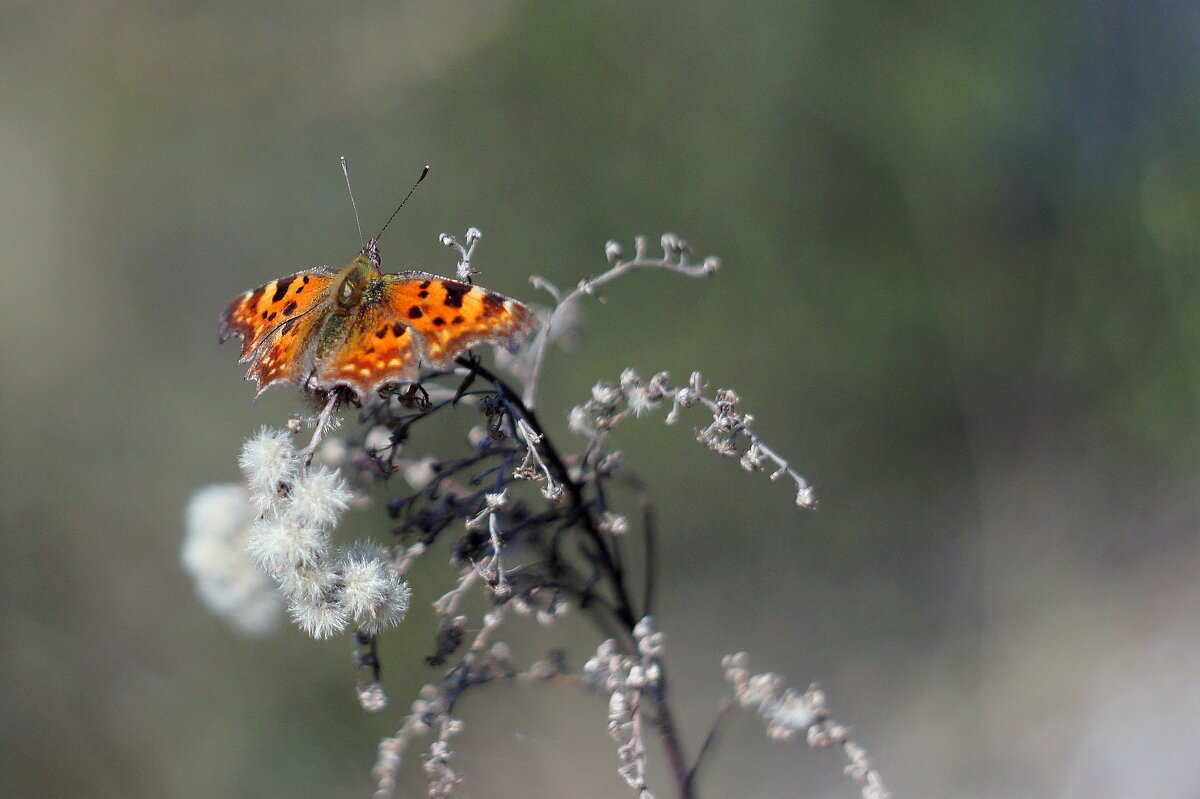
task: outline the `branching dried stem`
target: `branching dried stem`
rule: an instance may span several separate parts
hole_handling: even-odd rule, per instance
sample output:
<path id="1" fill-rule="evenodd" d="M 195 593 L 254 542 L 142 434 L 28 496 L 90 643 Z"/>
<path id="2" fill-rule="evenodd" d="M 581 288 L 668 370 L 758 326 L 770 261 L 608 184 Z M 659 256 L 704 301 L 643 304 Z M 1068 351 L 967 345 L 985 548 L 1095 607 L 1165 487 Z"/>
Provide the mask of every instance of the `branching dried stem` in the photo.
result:
<path id="1" fill-rule="evenodd" d="M 847 762 L 843 772 L 861 786 L 862 799 L 890 799 L 891 795 L 887 790 L 879 774 L 872 765 L 865 749 L 849 737 L 849 728 L 831 719 L 824 692 L 814 682 L 803 694 L 787 687 L 782 677 L 773 673 L 754 674 L 750 671 L 748 654 L 742 652 L 726 656 L 722 661 L 727 680 L 733 688 L 735 699 L 743 708 L 752 708 L 765 723 L 768 737 L 774 740 L 792 740 L 803 736 L 810 747 L 816 749 L 841 746 Z"/>
<path id="2" fill-rule="evenodd" d="M 378 398 L 361 409 L 364 431 L 330 439 L 341 397 L 326 395 L 309 445 L 298 453 L 265 433 L 263 453 L 275 445 L 287 456 L 252 480 L 273 520 L 291 520 L 292 506 L 309 508 L 314 530 L 304 548 L 292 542 L 267 560 L 318 616 L 306 622 L 310 633 L 328 635 L 354 622 L 359 702 L 370 713 L 387 708 L 375 636 L 398 620 L 407 604 L 405 579 L 421 557 L 447 550 L 458 575 L 453 586 L 432 603 L 442 622 L 427 663 L 443 670 L 441 680 L 425 687 L 394 735 L 381 741 L 374 773 L 378 798 L 393 795 L 401 762 L 416 735 L 434 735 L 422 758 L 430 797 L 450 797 L 464 778 L 453 768 L 453 739 L 464 727 L 454 710 L 467 691 L 504 679 L 583 686 L 607 695 L 610 732 L 616 742 L 619 773 L 639 799 L 653 798 L 647 779 L 647 731 L 657 735 L 676 797 L 694 799 L 696 771 L 712 752 L 723 711 L 692 762 L 673 719 L 662 640 L 649 615 L 654 592 L 656 526 L 653 507 L 641 483 L 609 445 L 612 428 L 669 402 L 668 424 L 678 420 L 681 410 L 699 405 L 712 414 L 709 424 L 695 429 L 700 443 L 754 471 L 769 469 L 773 479 L 787 475 L 796 485 L 798 505 L 813 506 L 812 491 L 806 480 L 758 436 L 732 389 L 708 390 L 697 372 L 683 386 L 673 386 L 666 372 L 644 378 L 627 369 L 616 384 L 596 383 L 590 399 L 569 413 L 570 429 L 586 439 L 579 452 L 567 452 L 546 432 L 534 410 L 549 340 L 576 300 L 636 268 L 656 267 L 693 278 L 711 274 L 719 267 L 715 257 L 692 264 L 687 243 L 666 234 L 661 257 L 649 257 L 645 238 L 638 237 L 633 256 L 625 260 L 618 245 L 608 242 L 609 270 L 564 293 L 542 279 L 534 279 L 557 303 L 528 351 L 523 394 L 471 355 L 405 391 Z M 558 654 L 518 671 L 506 644 L 498 638 L 502 621 L 525 614 L 544 624 L 554 623 L 573 607 L 582 610 L 607 637 L 577 678 Z M 388 549 L 367 546 L 343 554 L 330 548 L 328 532 L 352 496 L 341 487 L 341 472 L 353 481 L 359 497 L 386 495 L 394 539 Z M 811 745 L 841 745 L 865 798 L 880 799 L 887 795 L 865 752 L 826 716 L 813 691 L 802 696 L 804 730 Z M 465 413 L 471 418 L 465 450 L 425 453 L 411 443 L 413 432 L 432 416 Z M 789 710 L 800 700 L 781 689 L 758 703 L 773 738 L 798 723 Z M 444 234 L 441 242 L 458 252 L 458 279 L 470 280 L 479 231 L 471 227 L 464 243 Z M 304 481 L 337 488 L 325 506 L 303 501 Z M 481 591 L 490 604 L 480 619 L 472 619 L 464 601 Z M 751 682 L 733 680 L 737 700 L 745 706 Z M 744 662 L 727 663 L 728 674 L 743 675 Z M 643 563 L 630 562 L 625 550 L 644 552 Z M 631 497 L 639 512 L 625 512 Z"/>
<path id="3" fill-rule="evenodd" d="M 688 243 L 671 234 L 664 234 L 661 239 L 662 257 L 648 257 L 646 237 L 638 236 L 635 240 L 635 252 L 632 258 L 625 260 L 620 245 L 613 241 L 606 243 L 606 253 L 612 266 L 604 273 L 581 281 L 574 289 L 564 295 L 558 288 L 544 278 L 535 275 L 530 281 L 537 287 L 546 290 L 555 300 L 556 305 L 534 341 L 530 376 L 526 386 L 525 403 L 530 408 L 536 407 L 547 345 L 557 325 L 572 304 L 583 295 L 594 295 L 601 286 L 637 268 L 661 268 L 690 277 L 708 276 L 716 272 L 720 265 L 719 259 L 709 256 L 698 265 L 689 261 L 691 253 Z"/>
<path id="4" fill-rule="evenodd" d="M 816 499 L 812 488 L 804 477 L 794 470 L 786 460 L 767 445 L 750 427 L 755 418 L 750 414 L 739 414 L 737 408 L 740 398 L 732 389 L 718 389 L 712 398 L 706 395 L 700 372 L 693 372 L 686 387 L 664 390 L 664 395 L 672 400 L 673 406 L 667 418 L 668 425 L 677 421 L 679 409 L 700 403 L 713 413 L 714 419 L 711 424 L 697 432 L 697 440 L 722 455 L 739 456 L 742 466 L 749 471 L 759 471 L 768 460 L 775 465 L 770 474 L 771 481 L 787 475 L 797 486 L 796 504 L 801 507 L 812 508 L 816 506 Z M 737 436 L 744 437 L 748 445 L 744 450 L 738 449 Z"/>

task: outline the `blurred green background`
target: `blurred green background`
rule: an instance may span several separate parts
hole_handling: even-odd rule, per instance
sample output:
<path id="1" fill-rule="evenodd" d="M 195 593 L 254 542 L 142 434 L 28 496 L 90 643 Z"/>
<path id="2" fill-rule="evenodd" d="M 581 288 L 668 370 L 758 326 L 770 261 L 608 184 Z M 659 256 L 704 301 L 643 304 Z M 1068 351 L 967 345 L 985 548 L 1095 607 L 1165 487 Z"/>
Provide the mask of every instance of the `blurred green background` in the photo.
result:
<path id="1" fill-rule="evenodd" d="M 818 679 L 898 797 L 1185 797 L 1200 794 L 1200 547 L 1196 544 L 1200 346 L 1199 7 L 1192 3 L 683 2 L 169 3 L 94 1 L 0 4 L 0 214 L 3 485 L 0 489 L 0 792 L 7 796 L 369 796 L 376 740 L 397 726 L 416 687 L 439 673 L 423 665 L 440 575 L 417 575 L 413 618 L 383 642 L 390 711 L 371 719 L 355 706 L 349 640 L 314 642 L 290 628 L 265 642 L 240 639 L 202 607 L 178 564 L 182 508 L 195 487 L 235 478 L 242 437 L 299 407 L 295 391 L 275 389 L 255 404 L 232 345 L 216 346 L 216 315 L 236 293 L 299 268 L 350 261 L 359 246 L 337 159 L 348 156 L 366 229 L 376 230 L 425 162 L 434 170 L 382 241 L 384 268 L 454 269 L 436 235 L 483 229 L 477 261 L 484 285 L 535 302 L 530 273 L 566 285 L 604 268 L 603 242 L 674 231 L 726 265 L 712 280 L 636 272 L 587 305 L 587 335 L 578 351 L 551 358 L 541 409 L 564 432 L 566 410 L 627 365 L 737 388 L 765 437 L 815 483 L 821 508 L 799 512 L 789 490 L 702 450 L 685 424 L 667 429 L 658 415 L 625 427 L 616 442 L 658 496 L 664 569 L 657 611 L 686 742 L 694 752 L 724 690 L 718 658 L 741 648 L 800 687 Z M 599 699 L 560 689 L 494 689 L 462 705 L 464 796 L 624 796 Z M 756 719 L 736 716 L 702 778 L 703 795 L 851 797 L 839 756 L 766 741 Z M 510 629 L 522 663 L 557 644 L 585 654 L 595 635 L 583 622 L 573 630 Z M 415 757 L 401 775 L 405 795 L 424 793 Z M 358 513 L 357 532 L 385 530 L 379 509 Z"/>

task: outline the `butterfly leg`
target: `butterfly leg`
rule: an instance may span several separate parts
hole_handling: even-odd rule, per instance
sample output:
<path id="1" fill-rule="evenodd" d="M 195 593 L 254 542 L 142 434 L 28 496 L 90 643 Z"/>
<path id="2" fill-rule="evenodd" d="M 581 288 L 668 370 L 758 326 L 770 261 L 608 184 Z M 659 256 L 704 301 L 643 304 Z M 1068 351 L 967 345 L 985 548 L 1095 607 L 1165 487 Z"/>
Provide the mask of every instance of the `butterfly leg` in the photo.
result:
<path id="1" fill-rule="evenodd" d="M 404 392 L 397 395 L 398 400 L 403 404 L 411 406 L 415 406 L 418 410 L 425 411 L 431 410 L 433 406 L 427 391 L 420 383 L 412 383 Z"/>
<path id="2" fill-rule="evenodd" d="M 456 404 L 461 397 L 465 395 L 478 376 L 477 368 L 480 363 L 479 359 L 472 353 L 468 351 L 467 355 L 462 358 L 458 359 L 460 365 L 465 361 L 469 363 L 468 372 L 456 391 L 452 404 Z"/>

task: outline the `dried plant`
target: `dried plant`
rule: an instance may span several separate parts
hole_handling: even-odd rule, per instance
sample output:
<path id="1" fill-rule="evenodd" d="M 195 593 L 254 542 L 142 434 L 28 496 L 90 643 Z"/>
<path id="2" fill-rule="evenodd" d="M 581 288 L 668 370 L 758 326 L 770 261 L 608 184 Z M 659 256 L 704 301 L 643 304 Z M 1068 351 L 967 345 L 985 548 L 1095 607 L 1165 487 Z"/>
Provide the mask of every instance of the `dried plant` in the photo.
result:
<path id="1" fill-rule="evenodd" d="M 774 740 L 803 736 L 811 747 L 840 746 L 847 758 L 846 771 L 867 799 L 889 796 L 866 754 L 828 714 L 823 694 L 814 686 L 802 695 L 787 689 L 777 675 L 751 675 L 744 654 L 727 656 L 722 665 L 734 689 L 699 752 L 689 757 L 680 744 L 667 687 L 663 637 L 652 624 L 656 536 L 650 499 L 608 439 L 616 425 L 663 409 L 667 425 L 695 412 L 698 443 L 754 472 L 789 478 L 801 508 L 815 503 L 808 481 L 759 437 L 733 389 L 710 389 L 697 371 L 677 385 L 665 371 L 645 377 L 628 368 L 614 380 L 596 382 L 590 397 L 567 413 L 569 428 L 583 443 L 570 449 L 547 434 L 536 413 L 541 378 L 552 342 L 571 331 L 580 300 L 634 268 L 655 268 L 690 277 L 710 276 L 720 265 L 714 257 L 694 263 L 686 242 L 666 234 L 656 256 L 639 237 L 628 260 L 614 241 L 605 246 L 610 268 L 565 293 L 539 277 L 531 280 L 554 298 L 534 339 L 518 354 L 496 355 L 511 382 L 470 354 L 401 391 L 391 391 L 356 409 L 361 426 L 334 436 L 341 415 L 355 410 L 354 398 L 337 390 L 314 395 L 319 414 L 292 418 L 284 429 L 264 429 L 247 441 L 240 460 L 247 485 L 202 489 L 190 506 L 184 559 L 202 598 L 241 629 L 260 633 L 285 604 L 297 626 L 317 639 L 354 629 L 360 704 L 370 714 L 387 708 L 375 639 L 403 619 L 412 595 L 405 578 L 422 557 L 449 557 L 458 578 L 432 605 L 441 621 L 428 661 L 440 676 L 424 687 L 395 734 L 381 741 L 374 773 L 380 798 L 394 794 L 400 768 L 418 736 L 433 736 L 422 757 L 430 797 L 449 797 L 464 778 L 454 767 L 454 736 L 464 728 L 456 710 L 463 694 L 495 681 L 563 684 L 605 695 L 619 774 L 637 797 L 653 797 L 647 781 L 647 735 L 658 736 L 672 783 L 659 791 L 692 798 L 698 768 L 712 753 L 720 723 L 735 705 L 755 709 Z M 499 633 L 515 613 L 552 625 L 564 617 L 589 618 L 606 634 L 594 656 L 576 672 L 557 654 L 520 667 Z M 330 533 L 350 505 L 385 503 L 392 534 L 384 541 L 337 547 Z M 458 454 L 422 451 L 411 438 L 430 418 L 449 414 L 465 420 Z M 459 254 L 457 277 L 469 281 L 480 232 L 472 227 L 464 245 L 444 234 L 440 240 Z M 463 611 L 465 598 L 483 593 L 489 609 L 478 620 Z M 291 438 L 305 426 L 314 429 L 308 446 L 297 450 Z M 632 494 L 642 512 L 631 519 L 617 498 Z"/>

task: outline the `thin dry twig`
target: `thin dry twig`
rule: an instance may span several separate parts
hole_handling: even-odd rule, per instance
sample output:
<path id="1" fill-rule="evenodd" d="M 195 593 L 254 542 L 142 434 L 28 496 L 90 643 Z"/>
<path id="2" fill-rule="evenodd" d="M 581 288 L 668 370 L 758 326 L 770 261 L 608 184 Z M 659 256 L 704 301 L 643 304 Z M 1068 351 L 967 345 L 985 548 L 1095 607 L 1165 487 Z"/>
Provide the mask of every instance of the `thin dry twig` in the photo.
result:
<path id="1" fill-rule="evenodd" d="M 555 285 L 538 276 L 531 277 L 531 282 L 537 287 L 546 290 L 556 300 L 556 306 L 538 334 L 533 346 L 532 363 L 524 397 L 525 406 L 536 408 L 541 377 L 548 343 L 557 325 L 573 303 L 583 295 L 594 295 L 598 288 L 637 268 L 661 268 L 690 277 L 700 277 L 713 274 L 720 266 L 720 260 L 710 255 L 699 264 L 690 263 L 690 247 L 686 242 L 669 233 L 661 237 L 662 257 L 653 258 L 647 255 L 647 242 L 644 236 L 635 237 L 635 256 L 623 261 L 621 246 L 614 241 L 606 243 L 606 252 L 612 267 L 600 275 L 582 280 L 574 289 L 564 295 Z"/>
<path id="2" fill-rule="evenodd" d="M 768 737 L 774 740 L 792 740 L 803 736 L 809 746 L 814 749 L 840 746 L 846 758 L 844 773 L 860 786 L 862 799 L 890 799 L 891 795 L 886 788 L 879 773 L 872 765 L 864 748 L 850 738 L 850 728 L 831 719 L 824 692 L 814 683 L 803 693 L 787 687 L 782 677 L 773 673 L 753 674 L 749 669 L 749 657 L 744 651 L 724 657 L 722 661 L 727 681 L 733 686 L 735 700 L 744 708 L 753 708 L 765 724 Z"/>

